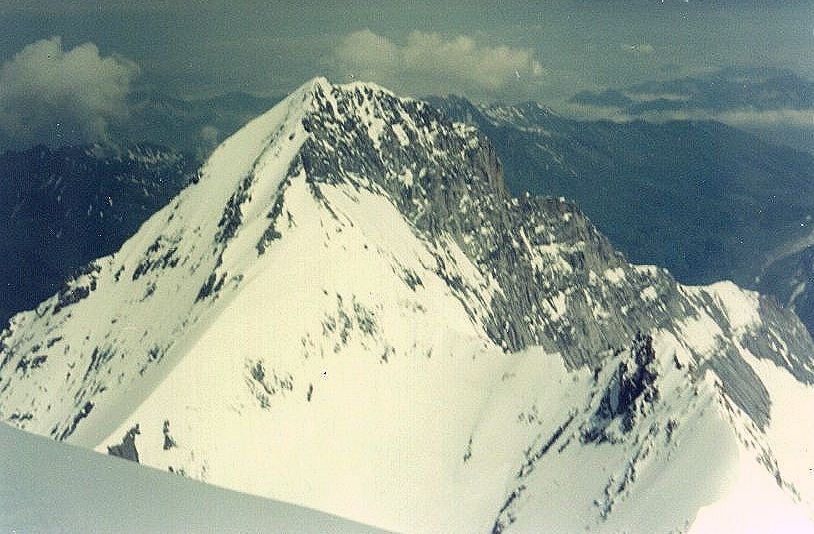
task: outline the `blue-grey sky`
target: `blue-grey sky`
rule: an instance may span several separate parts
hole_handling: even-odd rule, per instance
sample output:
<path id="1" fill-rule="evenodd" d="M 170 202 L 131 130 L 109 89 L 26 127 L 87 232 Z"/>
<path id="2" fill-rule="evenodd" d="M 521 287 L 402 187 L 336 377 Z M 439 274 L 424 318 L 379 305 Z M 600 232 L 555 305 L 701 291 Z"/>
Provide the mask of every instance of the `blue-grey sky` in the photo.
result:
<path id="1" fill-rule="evenodd" d="M 281 2 L 225 0 L 12 0 L 0 3 L 0 64 L 0 123 L 36 123 L 38 117 L 54 116 L 60 107 L 79 111 L 63 120 L 91 133 L 115 119 L 126 93 L 147 86 L 180 97 L 208 96 L 229 91 L 244 91 L 262 95 L 283 95 L 317 74 L 339 82 L 352 79 L 372 80 L 405 95 L 458 93 L 478 101 L 537 100 L 561 108 L 576 92 L 628 87 L 645 82 L 703 75 L 730 66 L 765 66 L 789 68 L 803 77 L 814 78 L 814 1 L 726 0 L 599 0 L 503 1 L 499 2 L 416 0 L 405 2 L 378 2 L 370 0 Z"/>
<path id="2" fill-rule="evenodd" d="M 335 79 L 356 74 L 374 78 L 403 92 L 464 92 L 477 99 L 561 99 L 581 90 L 623 85 L 739 64 L 786 66 L 814 78 L 814 1 L 715 1 L 693 0 L 444 2 L 417 0 L 406 2 L 347 1 L 315 2 L 128 0 L 15 0 L 0 3 L 0 26 L 4 28 L 0 57 L 5 63 L 29 43 L 59 35 L 66 50 L 88 41 L 98 45 L 101 55 L 120 54 L 139 65 L 138 83 L 155 84 L 172 93 L 190 96 L 240 89 L 263 94 L 285 93 L 313 75 L 324 74 Z M 465 65 L 449 72 L 457 60 Z"/>

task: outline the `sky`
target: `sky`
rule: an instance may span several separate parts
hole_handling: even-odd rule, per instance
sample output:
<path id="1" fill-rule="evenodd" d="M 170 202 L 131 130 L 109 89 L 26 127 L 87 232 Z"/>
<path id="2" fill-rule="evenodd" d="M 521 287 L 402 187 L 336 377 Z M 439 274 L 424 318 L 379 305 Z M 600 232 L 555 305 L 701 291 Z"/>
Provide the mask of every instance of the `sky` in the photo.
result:
<path id="1" fill-rule="evenodd" d="M 313 76 L 324 75 L 336 82 L 355 80 L 374 81 L 404 95 L 457 93 L 480 102 L 537 100 L 558 109 L 579 91 L 595 91 L 687 76 L 699 76 L 731 66 L 785 67 L 806 78 L 814 79 L 814 1 L 654 0 L 448 1 L 377 2 L 370 0 L 285 2 L 202 0 L 8 0 L 0 3 L 0 128 L 20 136 L 20 125 L 56 116 L 90 139 L 120 115 L 128 92 L 148 88 L 187 98 L 205 97 L 235 90 L 266 96 L 283 96 Z"/>

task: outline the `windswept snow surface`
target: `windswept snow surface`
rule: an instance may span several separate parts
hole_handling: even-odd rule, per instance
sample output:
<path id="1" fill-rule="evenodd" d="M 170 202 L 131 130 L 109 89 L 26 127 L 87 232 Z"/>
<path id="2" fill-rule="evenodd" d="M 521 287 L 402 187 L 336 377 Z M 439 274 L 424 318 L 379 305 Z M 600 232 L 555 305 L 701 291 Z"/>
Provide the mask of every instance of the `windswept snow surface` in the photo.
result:
<path id="1" fill-rule="evenodd" d="M 806 427 L 814 418 L 814 343 L 793 315 L 731 284 L 683 288 L 661 269 L 630 266 L 573 206 L 562 200 L 508 197 L 490 144 L 475 129 L 448 122 L 428 106 L 361 83 L 338 87 L 316 78 L 237 133 L 215 151 L 196 182 L 152 218 L 114 255 L 98 260 L 39 308 L 16 316 L 0 338 L 0 418 L 20 428 L 220 486 L 320 510 L 390 530 L 410 532 L 681 531 L 706 525 L 726 515 L 728 503 L 740 503 L 746 466 L 767 476 L 749 478 L 750 495 L 770 495 L 783 506 L 756 511 L 770 523 L 793 508 L 801 518 L 814 516 L 814 488 L 803 469 L 811 459 Z"/>
<path id="2" fill-rule="evenodd" d="M 148 469 L 114 458 L 101 456 L 85 449 L 51 441 L 10 427 L 0 422 L 0 533 L 75 533 L 98 532 L 143 533 L 197 533 L 224 532 L 239 533 L 278 532 L 371 534 L 383 531 L 320 512 L 288 504 L 221 489 L 179 476 Z"/>
<path id="3" fill-rule="evenodd" d="M 690 530 L 690 534 L 716 534 L 724 532 L 735 532 L 744 534 L 787 533 L 801 534 L 814 532 L 814 525 L 811 520 L 799 506 L 795 506 L 781 490 L 772 481 L 770 475 L 749 456 L 745 455 L 738 458 L 727 474 L 727 490 L 724 497 L 714 503 L 701 508 Z"/>

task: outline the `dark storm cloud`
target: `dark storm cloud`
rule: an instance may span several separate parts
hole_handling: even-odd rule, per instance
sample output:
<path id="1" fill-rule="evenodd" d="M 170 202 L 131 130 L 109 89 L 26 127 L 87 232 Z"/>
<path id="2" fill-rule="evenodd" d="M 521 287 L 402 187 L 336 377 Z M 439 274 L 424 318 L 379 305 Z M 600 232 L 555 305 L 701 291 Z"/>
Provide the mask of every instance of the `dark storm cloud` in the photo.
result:
<path id="1" fill-rule="evenodd" d="M 20 147 L 36 143 L 57 144 L 106 140 L 109 122 L 127 116 L 126 99 L 131 82 L 139 71 L 135 64 L 119 56 L 102 56 L 94 44 L 86 43 L 68 50 L 64 49 L 60 37 L 32 42 L 0 67 L 0 145 L 7 147 Z"/>

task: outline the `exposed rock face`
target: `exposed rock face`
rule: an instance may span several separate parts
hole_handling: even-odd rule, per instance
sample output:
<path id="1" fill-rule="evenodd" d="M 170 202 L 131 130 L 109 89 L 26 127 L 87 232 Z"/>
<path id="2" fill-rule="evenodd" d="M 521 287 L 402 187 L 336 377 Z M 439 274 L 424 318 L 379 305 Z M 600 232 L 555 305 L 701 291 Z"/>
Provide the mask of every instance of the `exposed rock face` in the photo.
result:
<path id="1" fill-rule="evenodd" d="M 742 287 L 777 297 L 786 306 L 795 310 L 810 332 L 814 332 L 814 283 L 810 283 L 813 236 L 810 223 L 814 214 L 814 156 L 766 142 L 747 132 L 712 121 L 633 122 L 579 121 L 559 116 L 537 103 L 475 105 L 461 97 L 430 97 L 430 101 L 453 119 L 477 126 L 490 137 L 503 161 L 510 190 L 517 196 L 526 192 L 572 198 L 610 240 L 636 262 L 652 263 L 668 268 L 680 283 L 696 285 L 731 279 Z"/>
<path id="2" fill-rule="evenodd" d="M 570 365 L 597 366 L 607 352 L 626 345 L 637 333 L 663 329 L 683 339 L 682 321 L 697 314 L 699 308 L 710 314 L 721 332 L 720 348 L 710 357 L 697 355 L 706 365 L 720 370 L 739 405 L 761 420 L 768 419 L 768 405 L 759 382 L 745 370 L 740 377 L 726 362 L 735 359 L 734 368 L 742 368 L 737 355 L 727 348 L 726 338 L 757 349 L 754 353 L 788 368 L 799 379 L 814 384 L 814 370 L 807 361 L 811 351 L 811 339 L 793 315 L 764 298 L 758 296 L 762 325 L 743 333 L 735 332 L 714 293 L 682 290 L 666 270 L 629 265 L 573 204 L 560 199 L 509 196 L 501 179 L 500 165 L 488 140 L 473 127 L 447 122 L 443 115 L 420 101 L 402 100 L 362 85 L 351 90 L 319 87 L 315 93 L 315 111 L 305 119 L 306 129 L 314 133 L 303 145 L 301 159 L 306 178 L 318 192 L 320 183 L 344 183 L 378 192 L 384 191 L 433 246 L 439 275 L 446 277 L 451 288 L 494 342 L 511 352 L 536 344 L 561 353 Z M 451 239 L 477 267 L 487 285 L 480 288 L 468 285 L 466 280 L 445 274 L 451 259 L 447 247 Z M 758 346 L 760 339 L 770 339 L 779 332 L 788 337 L 789 360 L 770 342 Z"/>
<path id="3" fill-rule="evenodd" d="M 612 419 L 618 418 L 623 431 L 628 432 L 633 428 L 637 415 L 647 410 L 647 405 L 656 401 L 660 397 L 655 382 L 658 375 L 655 367 L 656 357 L 650 336 L 637 335 L 630 350 L 630 357 L 619 362 L 608 386 L 601 400 L 596 415 L 598 426 L 584 437 L 587 441 L 601 441 L 609 439 L 603 430 Z"/>
<path id="4" fill-rule="evenodd" d="M 442 114 L 420 101 L 398 99 L 367 85 L 349 90 L 318 88 L 315 93 L 315 110 L 304 120 L 310 136 L 301 149 L 301 160 L 306 177 L 317 190 L 320 183 L 344 183 L 386 193 L 406 217 L 434 243 L 439 254 L 439 272 L 443 272 L 445 239 L 451 238 L 489 280 L 502 290 L 492 293 L 486 316 L 481 318 L 491 339 L 512 352 L 535 343 L 563 353 L 571 365 L 593 364 L 604 351 L 625 345 L 637 332 L 661 328 L 673 329 L 674 318 L 693 312 L 693 302 L 688 302 L 666 270 L 630 266 L 572 203 L 559 199 L 531 197 L 510 198 L 503 183 L 500 164 L 489 141 L 473 127 L 449 122 Z M 550 310 L 554 299 L 564 299 L 564 307 L 575 311 L 553 319 Z M 464 302 L 479 290 L 450 280 Z M 795 331 L 792 337 L 798 353 L 805 354 L 807 335 Z M 767 314 L 797 323 L 770 303 L 762 301 Z M 618 284 L 597 283 L 596 278 L 616 269 L 612 276 L 619 277 Z M 640 297 L 642 290 L 653 286 L 658 297 L 649 302 Z M 726 317 L 720 316 L 723 329 Z M 771 350 L 762 352 L 768 358 Z"/>
<path id="5" fill-rule="evenodd" d="M 138 452 L 135 445 L 135 440 L 137 435 L 141 433 L 138 425 L 136 425 L 127 432 L 124 436 L 121 443 L 117 445 L 108 446 L 108 454 L 139 463 L 139 459 Z"/>

